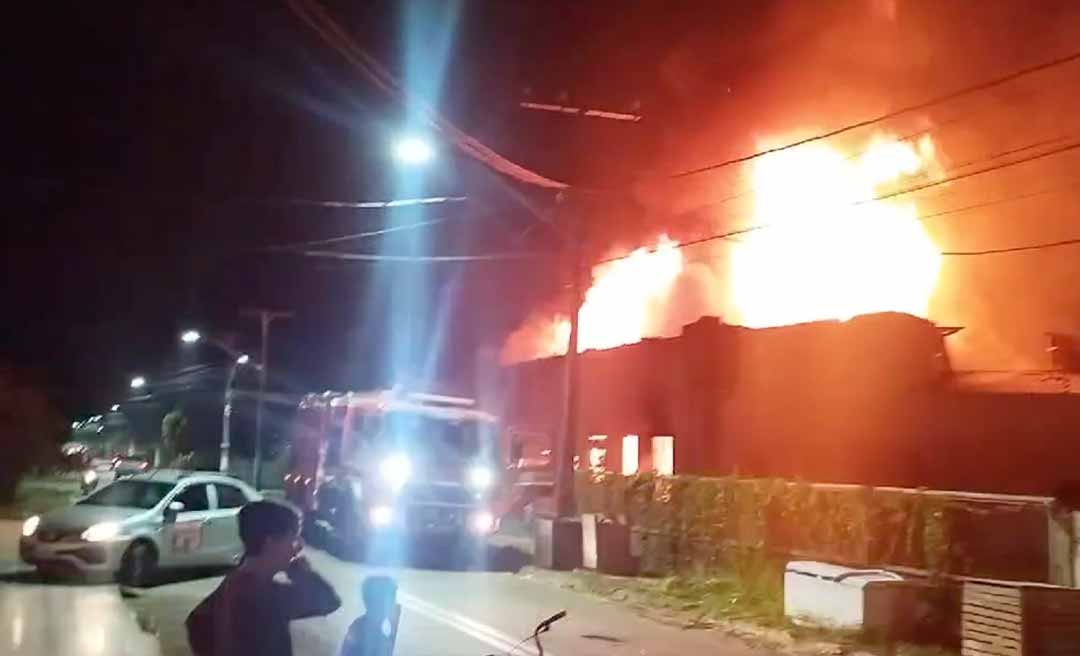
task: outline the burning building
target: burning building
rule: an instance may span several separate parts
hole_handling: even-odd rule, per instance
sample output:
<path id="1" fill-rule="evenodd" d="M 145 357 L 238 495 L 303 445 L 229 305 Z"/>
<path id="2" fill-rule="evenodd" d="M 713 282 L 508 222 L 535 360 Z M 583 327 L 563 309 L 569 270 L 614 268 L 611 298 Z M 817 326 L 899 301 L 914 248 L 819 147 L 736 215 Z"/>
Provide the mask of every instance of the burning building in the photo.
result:
<path id="1" fill-rule="evenodd" d="M 1078 477 L 1080 454 L 1073 445 L 1080 427 L 1080 399 L 1067 374 L 991 375 L 957 374 L 950 366 L 946 344 L 951 329 L 940 329 L 924 319 L 900 313 L 861 315 L 847 321 L 826 321 L 759 329 L 731 326 L 709 317 L 689 325 L 677 337 L 649 339 L 612 349 L 584 352 L 580 361 L 580 434 L 573 437 L 580 465 L 627 473 L 652 470 L 705 475 L 737 474 L 825 482 L 1052 495 Z M 508 365 L 502 369 L 499 406 L 507 433 L 523 442 L 527 455 L 541 458 L 563 426 L 564 355 Z"/>
<path id="2" fill-rule="evenodd" d="M 954 372 L 947 347 L 949 329 L 940 329 L 927 319 L 942 260 L 915 204 L 898 185 L 936 179 L 940 174 L 935 145 L 928 137 L 902 140 L 878 134 L 851 156 L 818 142 L 764 156 L 752 164 L 749 222 L 726 233 L 722 251 L 699 252 L 663 234 L 652 248 L 642 248 L 598 264 L 580 310 L 580 434 L 573 436 L 580 465 L 626 472 L 650 469 L 712 475 L 733 473 L 832 482 L 1047 494 L 1076 477 L 1080 458 L 1071 444 L 1080 428 L 1080 397 L 1047 386 L 1006 390 Z M 504 418 L 504 426 L 542 459 L 561 429 L 568 317 L 534 315 L 505 342 L 499 397 L 486 403 Z"/>

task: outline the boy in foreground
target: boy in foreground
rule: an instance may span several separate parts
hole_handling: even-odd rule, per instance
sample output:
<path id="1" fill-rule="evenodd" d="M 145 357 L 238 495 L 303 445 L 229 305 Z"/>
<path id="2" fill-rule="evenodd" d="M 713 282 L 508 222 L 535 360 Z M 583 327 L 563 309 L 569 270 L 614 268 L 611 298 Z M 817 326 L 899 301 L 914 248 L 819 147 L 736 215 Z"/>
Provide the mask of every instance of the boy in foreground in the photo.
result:
<path id="1" fill-rule="evenodd" d="M 258 500 L 243 507 L 238 516 L 240 537 L 245 549 L 244 560 L 222 582 L 217 589 L 197 606 L 187 618 L 189 642 L 196 656 L 234 656 L 242 654 L 257 654 L 261 656 L 293 656 L 288 621 L 330 614 L 340 607 L 341 601 L 332 586 L 312 569 L 300 552 L 303 546 L 299 535 L 300 519 L 296 512 L 286 505 Z M 287 583 L 273 580 L 279 572 L 287 573 Z"/>

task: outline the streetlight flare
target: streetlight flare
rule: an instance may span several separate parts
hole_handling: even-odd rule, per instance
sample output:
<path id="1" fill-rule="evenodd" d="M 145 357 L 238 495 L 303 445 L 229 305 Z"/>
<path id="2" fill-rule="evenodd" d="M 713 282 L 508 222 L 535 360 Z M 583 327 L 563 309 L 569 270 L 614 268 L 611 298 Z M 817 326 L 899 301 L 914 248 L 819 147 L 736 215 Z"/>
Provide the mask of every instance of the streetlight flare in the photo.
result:
<path id="1" fill-rule="evenodd" d="M 202 337 L 198 330 L 186 330 L 181 334 L 180 338 L 183 343 L 188 344 L 193 344 L 198 342 Z"/>
<path id="2" fill-rule="evenodd" d="M 141 389 L 146 385 L 146 381 L 145 377 L 141 376 L 136 376 L 131 379 L 130 384 L 131 389 Z"/>
<path id="3" fill-rule="evenodd" d="M 435 158 L 435 150 L 430 142 L 420 137 L 406 137 L 399 140 L 394 147 L 394 156 L 399 162 L 412 165 L 424 164 L 429 162 Z"/>
<path id="4" fill-rule="evenodd" d="M 119 411 L 120 407 L 119 404 L 113 404 L 110 409 L 111 412 L 115 412 Z"/>
<path id="5" fill-rule="evenodd" d="M 242 354 L 237 358 L 236 363 L 240 365 L 247 365 L 250 361 L 250 356 L 247 354 Z"/>

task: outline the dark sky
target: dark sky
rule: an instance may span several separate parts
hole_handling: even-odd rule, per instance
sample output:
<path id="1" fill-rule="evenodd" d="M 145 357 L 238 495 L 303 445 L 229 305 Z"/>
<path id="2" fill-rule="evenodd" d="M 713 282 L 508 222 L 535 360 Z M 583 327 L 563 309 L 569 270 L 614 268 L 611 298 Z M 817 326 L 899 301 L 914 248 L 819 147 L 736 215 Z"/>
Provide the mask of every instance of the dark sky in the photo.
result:
<path id="1" fill-rule="evenodd" d="M 349 263 L 258 251 L 262 247 L 435 218 L 451 219 L 421 234 L 365 241 L 356 250 L 398 253 L 418 239 L 437 254 L 555 249 L 557 242 L 514 197 L 547 212 L 553 195 L 510 182 L 441 144 L 439 162 L 408 195 L 468 195 L 467 205 L 405 212 L 355 211 L 295 205 L 293 199 L 368 200 L 398 197 L 403 176 L 386 154 L 407 113 L 374 88 L 291 14 L 284 2 L 31 3 L 9 27 L 3 189 L 6 206 L 0 357 L 42 374 L 68 413 L 98 412 L 118 396 L 134 372 L 166 379 L 178 366 L 217 359 L 214 351 L 180 352 L 175 335 L 187 324 L 226 336 L 246 350 L 258 344 L 254 322 L 238 314 L 255 304 L 295 311 L 295 318 L 275 326 L 272 351 L 279 384 L 300 390 L 385 385 L 390 309 L 417 267 Z M 590 0 L 367 1 L 333 0 L 325 5 L 360 43 L 461 127 L 505 155 L 553 178 L 599 187 L 627 185 L 632 191 L 594 202 L 586 210 L 597 251 L 620 240 L 637 245 L 653 238 L 660 224 L 687 238 L 735 220 L 709 210 L 708 201 L 729 192 L 737 177 L 708 178 L 697 186 L 652 186 L 648 177 L 750 152 L 762 135 L 835 126 L 1060 54 L 1080 42 L 1076 9 L 1068 1 L 943 3 L 926 0 L 847 0 L 832 3 Z M 533 308 L 557 301 L 563 287 L 556 262 L 533 260 L 516 263 L 425 266 L 419 326 L 436 355 L 433 379 L 452 382 L 467 376 L 477 347 L 497 344 Z M 642 112 L 641 124 L 581 120 L 520 109 L 522 99 Z M 1027 139 L 1028 113 L 1011 104 L 1035 95 L 1035 85 L 994 96 L 1008 121 L 972 128 L 972 133 Z M 956 274 L 981 291 L 1025 289 L 1049 274 L 1040 264 L 1016 277 L 978 268 Z M 1076 328 L 1080 298 L 1063 292 L 1024 309 L 1044 323 Z M 954 163 L 995 148 L 961 135 L 941 142 Z M 957 108 L 918 116 L 896 130 L 956 117 Z M 977 226 L 948 235 L 981 247 Z M 990 303 L 984 316 L 1010 317 L 1010 305 Z M 946 311 L 946 322 L 973 324 L 979 317 Z M 1053 280 L 1065 280 L 1073 265 L 1056 259 Z M 1076 89 L 1061 80 L 1041 80 L 1039 88 Z M 949 290 L 949 299 L 971 297 L 964 286 Z M 1007 240 L 1031 236 L 1007 231 Z M 449 35 L 445 53 L 436 44 Z"/>
<path id="2" fill-rule="evenodd" d="M 469 253 L 518 249 L 550 250 L 555 244 L 542 228 L 517 239 L 535 221 L 510 194 L 522 194 L 546 212 L 553 197 L 506 182 L 442 145 L 439 163 L 411 195 L 468 195 L 469 204 L 400 214 L 293 206 L 288 199 L 371 200 L 395 198 L 402 191 L 387 150 L 405 115 L 401 108 L 369 85 L 290 13 L 283 2 L 77 3 L 37 6 L 13 33 L 6 79 L 11 96 L 3 186 L 9 204 L 5 228 L 4 322 L 0 339 L 0 358 L 44 372 L 68 412 L 91 412 L 122 394 L 132 373 L 165 378 L 178 366 L 218 358 L 212 350 L 182 354 L 174 342 L 178 329 L 190 324 L 228 336 L 246 350 L 258 344 L 254 321 L 238 316 L 240 308 L 257 305 L 295 311 L 295 319 L 276 325 L 271 354 L 284 381 L 299 389 L 386 384 L 380 362 L 387 331 L 384 308 L 404 267 L 326 261 L 257 252 L 259 247 L 447 216 L 454 220 L 426 232 L 431 253 Z M 578 163 L 580 127 L 549 115 L 532 116 L 516 106 L 528 91 L 546 101 L 569 89 L 590 89 L 574 64 L 583 58 L 574 45 L 589 39 L 617 3 L 567 11 L 582 18 L 568 29 L 564 14 L 540 3 L 340 2 L 327 5 L 361 42 L 399 75 L 418 39 L 451 34 L 438 105 L 451 119 L 513 158 L 523 158 L 552 176 L 574 181 L 587 174 Z M 427 301 L 453 305 L 442 334 L 446 354 L 438 378 L 455 379 L 480 344 L 496 344 L 535 298 L 549 298 L 560 285 L 549 266 L 528 262 L 479 266 L 441 265 L 430 268 Z M 618 141 L 623 154 L 634 150 L 623 126 L 589 126 L 590 137 Z M 622 110 L 637 100 L 632 89 L 591 99 Z M 393 238 L 362 243 L 366 252 L 391 252 L 409 239 Z M 430 67 L 439 56 L 424 51 L 415 57 Z"/>

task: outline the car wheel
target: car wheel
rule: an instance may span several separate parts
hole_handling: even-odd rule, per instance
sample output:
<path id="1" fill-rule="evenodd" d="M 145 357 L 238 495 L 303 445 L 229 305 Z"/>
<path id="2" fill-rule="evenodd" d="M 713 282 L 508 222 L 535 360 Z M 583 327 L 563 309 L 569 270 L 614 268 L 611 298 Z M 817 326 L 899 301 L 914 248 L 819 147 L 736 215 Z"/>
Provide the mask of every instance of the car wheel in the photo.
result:
<path id="1" fill-rule="evenodd" d="M 136 541 L 131 544 L 125 552 L 121 563 L 120 580 L 122 584 L 134 587 L 145 587 L 152 583 L 157 573 L 157 554 L 155 548 L 150 543 L 143 541 Z"/>

